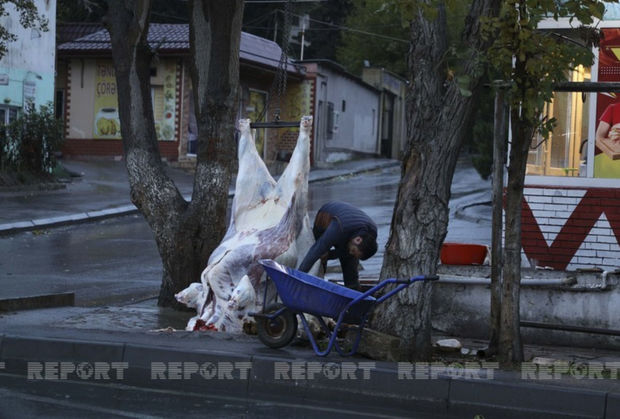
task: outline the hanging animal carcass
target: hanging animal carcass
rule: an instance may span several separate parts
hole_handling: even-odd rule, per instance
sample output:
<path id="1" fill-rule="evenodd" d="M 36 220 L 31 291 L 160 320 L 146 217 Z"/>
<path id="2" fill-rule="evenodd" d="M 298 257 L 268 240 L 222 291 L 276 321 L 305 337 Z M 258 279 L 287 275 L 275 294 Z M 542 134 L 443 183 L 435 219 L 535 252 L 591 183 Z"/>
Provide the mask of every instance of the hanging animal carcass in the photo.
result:
<path id="1" fill-rule="evenodd" d="M 198 325 L 211 329 L 241 334 L 244 323 L 254 321 L 247 313 L 261 311 L 262 298 L 255 297 L 262 294 L 265 282 L 262 268 L 257 261 L 261 259 L 274 259 L 285 265 L 296 267 L 314 241 L 307 212 L 310 139 L 312 116 L 304 116 L 300 123 L 300 130 L 295 149 L 287 167 L 277 182 L 273 178 L 257 152 L 248 119 L 239 120 L 240 137 L 238 154 L 239 166 L 229 226 L 225 237 L 209 258 L 208 265 L 201 275 L 202 288 L 196 284 L 176 294 L 179 301 L 197 309 L 197 315 L 188 321 L 187 330 L 195 330 Z M 317 262 L 311 272 L 316 274 L 320 266 Z"/>

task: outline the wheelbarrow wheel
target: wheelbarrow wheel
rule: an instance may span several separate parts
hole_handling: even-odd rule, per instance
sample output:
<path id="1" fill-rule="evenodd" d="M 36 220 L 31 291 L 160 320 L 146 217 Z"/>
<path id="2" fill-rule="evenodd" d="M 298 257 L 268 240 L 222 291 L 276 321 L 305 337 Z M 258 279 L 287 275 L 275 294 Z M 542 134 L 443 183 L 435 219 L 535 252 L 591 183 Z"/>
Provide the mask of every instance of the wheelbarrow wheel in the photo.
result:
<path id="1" fill-rule="evenodd" d="M 265 317 L 258 318 L 256 323 L 258 338 L 267 346 L 274 348 L 280 348 L 289 344 L 295 335 L 297 330 L 297 320 L 296 315 L 286 308 L 280 315 L 271 320 Z M 279 302 L 268 306 L 264 311 L 265 314 L 271 314 L 285 306 Z"/>

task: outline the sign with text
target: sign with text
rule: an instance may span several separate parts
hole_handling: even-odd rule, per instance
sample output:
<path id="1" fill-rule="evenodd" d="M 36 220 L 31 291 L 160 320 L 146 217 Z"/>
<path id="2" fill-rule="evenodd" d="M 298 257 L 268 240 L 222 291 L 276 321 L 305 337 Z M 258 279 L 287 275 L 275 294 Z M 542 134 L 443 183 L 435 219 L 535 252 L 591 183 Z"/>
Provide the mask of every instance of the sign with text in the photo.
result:
<path id="1" fill-rule="evenodd" d="M 96 60 L 94 115 L 94 138 L 109 139 L 121 139 L 120 120 L 118 110 L 118 91 L 113 63 L 109 60 Z M 152 102 L 156 135 L 159 141 L 174 141 L 176 136 L 176 96 L 177 91 L 176 62 L 168 61 L 156 69 L 164 73 L 160 76 L 151 77 L 151 98 Z"/>
<path id="2" fill-rule="evenodd" d="M 117 89 L 114 66 L 111 61 L 97 60 L 96 64 L 94 112 L 94 138 L 102 138 L 121 139 L 120 126 L 120 121 L 118 113 L 118 108 Z"/>

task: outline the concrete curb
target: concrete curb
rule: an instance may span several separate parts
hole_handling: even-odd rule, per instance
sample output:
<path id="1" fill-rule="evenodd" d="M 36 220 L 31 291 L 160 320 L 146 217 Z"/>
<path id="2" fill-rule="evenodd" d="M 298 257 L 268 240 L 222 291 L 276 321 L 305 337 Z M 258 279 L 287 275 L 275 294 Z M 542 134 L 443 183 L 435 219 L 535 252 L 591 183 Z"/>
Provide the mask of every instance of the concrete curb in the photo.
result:
<path id="1" fill-rule="evenodd" d="M 75 295 L 72 291 L 67 293 L 51 294 L 9 298 L 0 298 L 0 312 L 5 311 L 14 311 L 35 309 L 42 308 L 48 308 L 68 306 L 74 306 L 75 299 Z"/>
<path id="2" fill-rule="evenodd" d="M 133 204 L 130 204 L 101 210 L 97 210 L 54 217 L 31 220 L 0 224 L 0 236 L 10 235 L 22 232 L 88 222 L 139 213 L 137 209 Z M 344 176 L 350 176 L 396 166 L 400 164 L 398 161 L 388 161 L 386 162 L 381 162 L 370 167 L 353 170 L 339 170 L 335 173 L 314 177 L 310 176 L 309 183 L 329 180 Z M 185 200 L 191 199 L 191 195 L 184 195 Z M 229 193 L 229 197 L 234 197 L 234 191 Z"/>
<path id="3" fill-rule="evenodd" d="M 491 222 L 493 218 L 483 217 L 476 217 L 466 214 L 465 211 L 468 208 L 479 205 L 484 205 L 489 202 L 477 202 L 479 203 L 468 204 L 460 207 L 456 209 L 454 213 L 454 217 L 458 219 L 474 223 L 478 223 L 482 221 Z"/>
<path id="4" fill-rule="evenodd" d="M 265 355 L 208 349 L 182 348 L 163 341 L 152 344 L 141 344 L 125 342 L 74 340 L 50 337 L 32 337 L 12 335 L 0 335 L 0 362 L 4 367 L 2 372 L 27 377 L 29 362 L 36 363 L 39 369 L 50 363 L 52 376 L 47 378 L 58 380 L 59 368 L 63 362 L 74 366 L 80 363 L 100 363 L 124 365 L 122 377 L 105 381 L 143 388 L 164 389 L 195 393 L 228 395 L 246 399 L 318 405 L 322 404 L 372 413 L 390 413 L 410 416 L 412 412 L 467 417 L 481 414 L 487 417 L 521 418 L 556 418 L 575 417 L 612 418 L 620 416 L 620 394 L 605 390 L 594 390 L 565 385 L 560 382 L 544 384 L 501 377 L 494 379 L 468 379 L 440 375 L 433 379 L 402 379 L 395 364 L 376 363 L 358 358 L 317 358 L 308 350 L 308 357 L 300 360 L 289 353 Z M 347 362 L 359 366 L 364 362 L 375 364 L 367 379 L 357 370 L 355 377 L 331 376 L 329 371 L 344 371 Z M 293 364 L 302 366 L 304 376 L 292 377 L 290 367 Z M 85 380 L 77 374 L 77 368 L 75 374 L 65 377 L 71 381 Z M 187 340 L 187 336 L 181 335 L 180 340 Z"/>

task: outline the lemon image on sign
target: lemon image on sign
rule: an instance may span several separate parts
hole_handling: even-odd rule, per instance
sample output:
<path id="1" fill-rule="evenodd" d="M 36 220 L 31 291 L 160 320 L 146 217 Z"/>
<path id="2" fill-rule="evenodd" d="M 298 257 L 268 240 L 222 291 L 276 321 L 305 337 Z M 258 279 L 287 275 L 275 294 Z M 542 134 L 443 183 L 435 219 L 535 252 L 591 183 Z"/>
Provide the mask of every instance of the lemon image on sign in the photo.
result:
<path id="1" fill-rule="evenodd" d="M 108 135 L 115 136 L 118 131 L 117 123 L 114 119 L 100 118 L 97 122 L 97 129 L 101 135 Z"/>
<path id="2" fill-rule="evenodd" d="M 107 137 L 116 137 L 120 135 L 120 124 L 118 112 L 116 108 L 106 107 L 99 110 L 95 116 L 95 123 L 94 130 L 96 136 Z"/>

